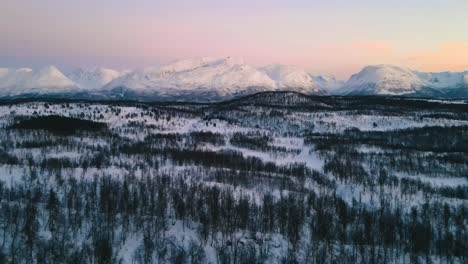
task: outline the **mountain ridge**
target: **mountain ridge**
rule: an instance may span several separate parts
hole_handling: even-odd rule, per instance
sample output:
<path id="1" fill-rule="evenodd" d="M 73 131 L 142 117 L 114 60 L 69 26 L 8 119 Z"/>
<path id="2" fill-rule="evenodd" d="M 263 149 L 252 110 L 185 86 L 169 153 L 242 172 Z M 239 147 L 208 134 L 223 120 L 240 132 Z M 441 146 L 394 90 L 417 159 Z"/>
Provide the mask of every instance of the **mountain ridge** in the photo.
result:
<path id="1" fill-rule="evenodd" d="M 293 91 L 311 95 L 334 95 L 353 96 L 381 95 L 438 98 L 468 98 L 468 71 L 460 72 L 427 72 L 415 71 L 408 68 L 385 64 L 367 66 L 344 82 L 337 80 L 333 75 L 312 75 L 299 67 L 291 65 L 275 64 L 257 68 L 245 63 L 243 59 L 227 57 L 221 58 L 201 57 L 192 59 L 180 60 L 163 66 L 131 71 L 118 71 L 102 67 L 79 68 L 67 74 L 62 73 L 56 66 L 50 66 L 35 70 L 28 68 L 0 68 L 0 97 L 6 98 L 11 97 L 57 96 L 75 98 L 93 98 L 115 100 L 172 101 L 219 101 L 259 92 L 278 91 Z"/>
<path id="2" fill-rule="evenodd" d="M 92 90 L 99 89 L 111 82 L 113 80 L 123 75 L 123 73 L 115 70 L 101 67 L 93 67 L 91 68 L 78 68 L 67 74 L 67 77 L 74 82 L 82 89 L 88 90 Z"/>

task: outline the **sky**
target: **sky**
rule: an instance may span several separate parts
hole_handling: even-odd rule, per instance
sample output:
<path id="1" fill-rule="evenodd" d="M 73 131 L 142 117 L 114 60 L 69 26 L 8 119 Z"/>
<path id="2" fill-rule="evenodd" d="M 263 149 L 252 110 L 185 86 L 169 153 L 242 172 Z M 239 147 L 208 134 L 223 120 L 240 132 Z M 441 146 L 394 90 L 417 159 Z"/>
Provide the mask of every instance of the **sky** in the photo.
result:
<path id="1" fill-rule="evenodd" d="M 393 64 L 423 71 L 457 71 L 468 70 L 468 1 L 454 0 L 330 0 L 326 1 L 304 0 L 239 0 L 233 1 L 215 0 L 13 0 L 2 0 L 0 7 L 0 67 L 38 67 L 51 64 L 66 68 L 75 67 L 102 66 L 120 69 L 140 68 L 165 64 L 180 59 L 205 56 L 214 57 L 241 57 L 249 64 L 260 66 L 275 63 L 297 65 L 314 74 L 324 73 L 333 74 L 344 80 L 368 64 Z"/>

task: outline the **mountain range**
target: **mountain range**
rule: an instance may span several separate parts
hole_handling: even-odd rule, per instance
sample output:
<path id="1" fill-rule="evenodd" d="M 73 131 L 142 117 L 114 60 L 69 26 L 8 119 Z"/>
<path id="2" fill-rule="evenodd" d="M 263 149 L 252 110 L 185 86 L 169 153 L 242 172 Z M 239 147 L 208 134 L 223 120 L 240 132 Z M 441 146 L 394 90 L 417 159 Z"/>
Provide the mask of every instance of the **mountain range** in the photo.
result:
<path id="1" fill-rule="evenodd" d="M 293 91 L 311 95 L 350 95 L 354 96 L 373 95 L 388 95 L 445 98 L 468 98 L 468 72 L 448 72 L 432 73 L 415 71 L 407 68 L 390 65 L 380 65 L 366 66 L 347 81 L 341 81 L 330 75 L 313 75 L 296 66 L 276 64 L 259 68 L 246 64 L 242 59 L 230 58 L 210 58 L 205 57 L 178 61 L 164 66 L 132 71 L 119 71 L 98 67 L 77 69 L 65 74 L 53 65 L 36 70 L 25 68 L 14 69 L 10 68 L 0 68 L 0 98 L 37 97 L 57 96 L 71 98 L 108 99 L 198 101 L 212 101 L 233 98 L 239 96 L 268 91 Z"/>

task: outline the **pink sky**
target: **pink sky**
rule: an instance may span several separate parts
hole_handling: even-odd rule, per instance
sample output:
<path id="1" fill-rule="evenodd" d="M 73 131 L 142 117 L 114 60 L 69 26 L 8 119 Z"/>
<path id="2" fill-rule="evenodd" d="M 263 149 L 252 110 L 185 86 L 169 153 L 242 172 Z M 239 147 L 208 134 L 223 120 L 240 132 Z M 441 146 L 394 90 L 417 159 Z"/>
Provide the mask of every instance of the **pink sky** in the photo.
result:
<path id="1" fill-rule="evenodd" d="M 408 1 L 398 0 L 387 3 L 367 0 L 347 1 L 333 0 L 329 2 L 297 0 L 290 1 L 266 0 L 253 1 L 241 0 L 236 2 L 207 0 L 196 1 L 176 0 L 172 1 L 154 0 L 139 0 L 135 1 L 113 0 L 91 1 L 27 0 L 7 1 L 0 10 L 0 67 L 54 64 L 61 66 L 89 66 L 100 65 L 121 69 L 159 65 L 181 58 L 205 56 L 224 56 L 243 57 L 247 63 L 259 66 L 272 63 L 278 63 L 298 65 L 313 73 L 332 73 L 344 80 L 367 64 L 394 64 L 426 71 L 457 71 L 468 70 L 468 34 L 464 33 L 468 24 L 468 3 L 464 1 L 450 1 L 420 0 Z"/>

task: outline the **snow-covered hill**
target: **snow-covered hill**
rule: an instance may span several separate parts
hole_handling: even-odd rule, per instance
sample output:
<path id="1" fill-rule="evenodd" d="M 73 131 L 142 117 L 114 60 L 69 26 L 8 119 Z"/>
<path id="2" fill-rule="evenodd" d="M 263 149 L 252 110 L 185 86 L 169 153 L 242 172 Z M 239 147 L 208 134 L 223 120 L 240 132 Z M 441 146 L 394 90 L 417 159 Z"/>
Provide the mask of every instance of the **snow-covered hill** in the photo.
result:
<path id="1" fill-rule="evenodd" d="M 337 93 L 344 95 L 407 95 L 443 96 L 453 97 L 449 94 L 464 92 L 465 89 L 468 89 L 468 72 L 441 72 L 439 73 L 414 71 L 410 69 L 402 67 L 390 65 L 375 65 L 365 67 L 358 73 L 354 75 L 344 84 L 342 89 L 337 90 Z"/>
<path id="2" fill-rule="evenodd" d="M 302 69 L 295 66 L 275 64 L 261 68 L 260 70 L 269 76 L 276 84 L 276 88 L 279 90 L 291 90 L 301 92 L 308 94 L 324 94 L 325 92 L 321 87 L 307 72 Z"/>
<path id="3" fill-rule="evenodd" d="M 85 89 L 89 89 L 94 90 L 99 89 L 122 75 L 120 72 L 110 69 L 98 67 L 92 68 L 79 68 L 73 71 L 67 75 L 68 78 L 77 84 L 80 88 Z"/>
<path id="4" fill-rule="evenodd" d="M 345 84 L 343 88 L 340 92 L 340 94 L 347 95 L 401 95 L 414 93 L 425 86 L 425 83 L 420 79 L 416 73 L 409 69 L 391 65 L 375 65 L 371 66 L 367 66 L 358 73 L 351 76 L 351 77 Z"/>
<path id="5" fill-rule="evenodd" d="M 65 76 L 63 73 L 54 66 L 48 66 L 38 70 L 26 68 L 13 69 L 5 68 L 0 69 L 0 96 L 4 97 L 31 94 L 38 95 L 64 93 L 76 92 L 78 88 L 76 84 Z"/>

